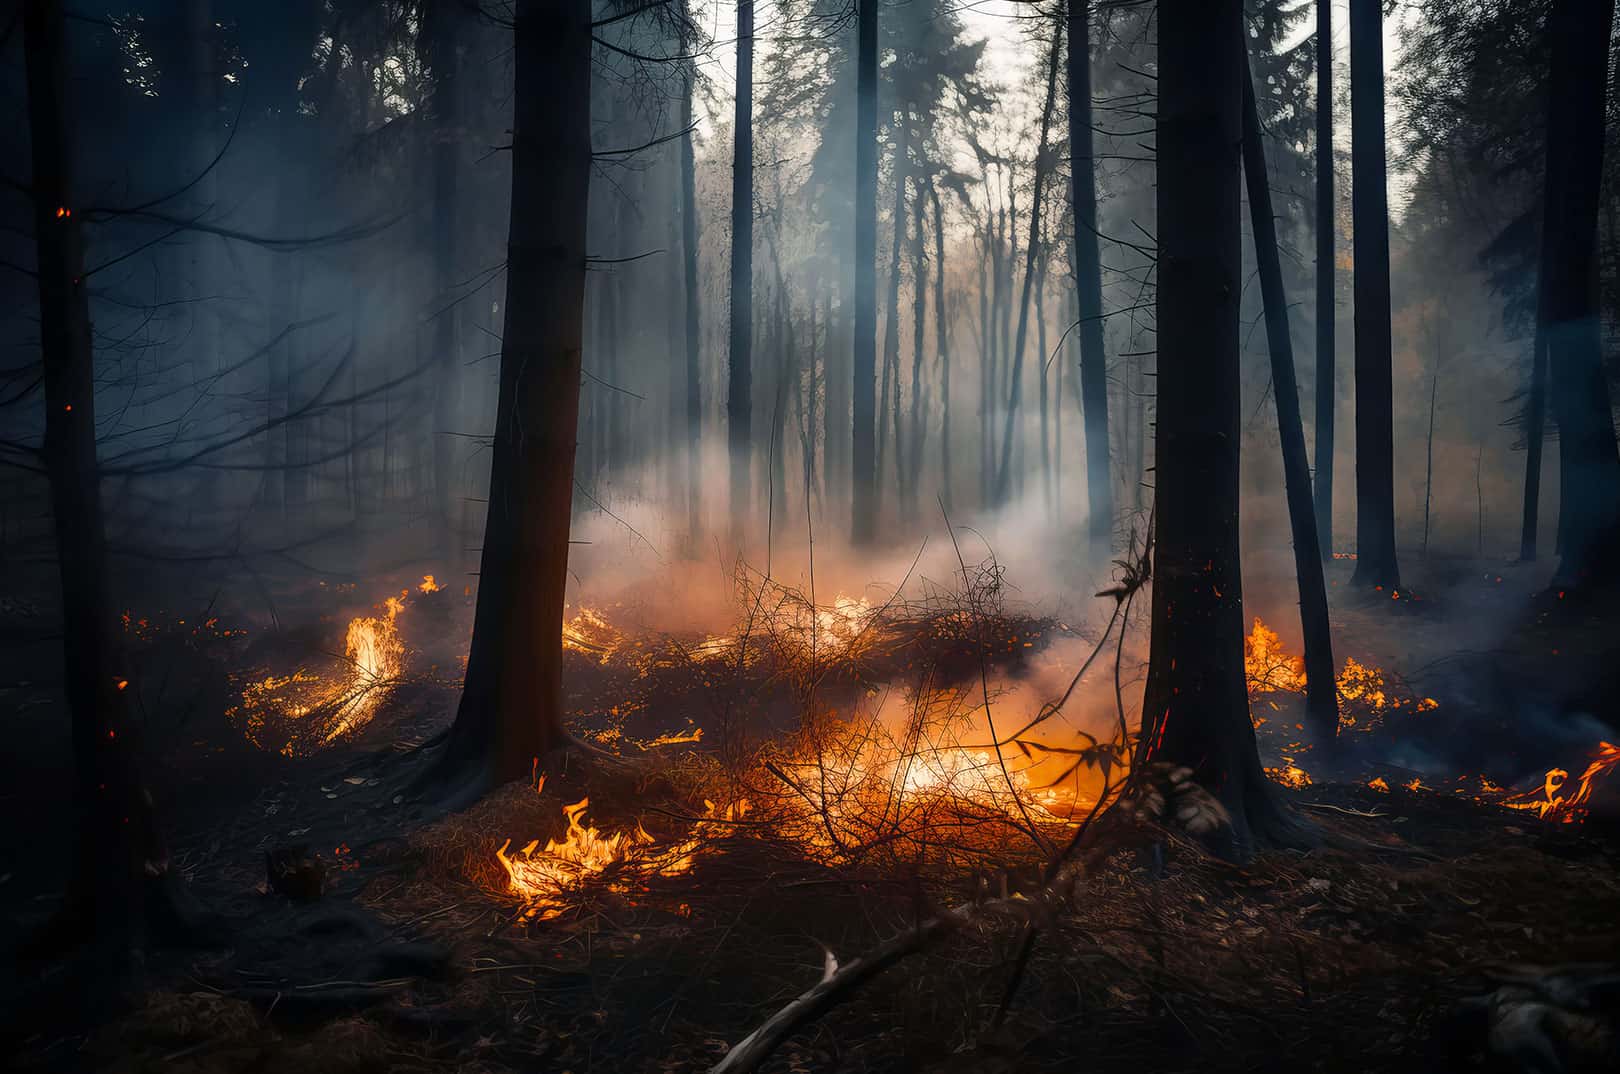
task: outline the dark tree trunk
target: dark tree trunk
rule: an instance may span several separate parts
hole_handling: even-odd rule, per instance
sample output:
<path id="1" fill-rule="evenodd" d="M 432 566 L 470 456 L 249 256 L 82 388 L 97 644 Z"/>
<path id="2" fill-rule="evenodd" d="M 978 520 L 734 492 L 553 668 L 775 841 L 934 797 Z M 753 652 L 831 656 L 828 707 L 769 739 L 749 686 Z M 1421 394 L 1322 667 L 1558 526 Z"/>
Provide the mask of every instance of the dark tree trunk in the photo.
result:
<path id="1" fill-rule="evenodd" d="M 468 779 L 472 789 L 529 777 L 533 765 L 568 743 L 562 724 L 561 639 L 580 389 L 591 146 L 590 92 L 592 11 L 588 0 L 518 0 L 514 12 L 514 119 L 511 212 L 497 415 L 476 611 L 463 695 L 439 769 L 451 779 Z"/>
<path id="2" fill-rule="evenodd" d="M 1334 192 L 1332 71 L 1333 55 L 1332 30 L 1332 0 L 1317 0 L 1316 57 L 1317 70 L 1316 91 L 1316 295 L 1315 504 L 1320 551 L 1325 560 L 1332 557 L 1334 451 L 1336 396 L 1336 372 L 1335 332 L 1336 328 L 1335 249 L 1336 218 Z"/>
<path id="3" fill-rule="evenodd" d="M 459 91 L 462 7 L 457 3 L 437 2 L 427 8 L 423 33 L 426 56 L 432 75 L 432 103 L 435 137 L 432 154 L 433 199 L 431 237 L 436 303 L 434 337 L 435 384 L 434 389 L 433 476 L 437 515 L 439 556 L 446 574 L 452 578 L 460 577 L 461 540 L 455 529 L 459 508 L 455 477 L 454 428 L 460 408 L 460 304 L 452 301 L 450 293 L 456 282 L 459 183 L 458 152 L 462 136 Z"/>
<path id="4" fill-rule="evenodd" d="M 1307 675 L 1307 721 L 1317 743 L 1331 743 L 1337 735 L 1339 716 L 1327 597 L 1312 498 L 1311 484 L 1269 183 L 1251 77 L 1246 69 L 1243 84 L 1244 111 L 1243 157 L 1254 242 L 1262 292 L 1285 479 L 1286 500 L 1291 525 Z"/>
<path id="5" fill-rule="evenodd" d="M 1150 661 L 1143 708 L 1144 759 L 1183 765 L 1230 811 L 1232 825 L 1220 834 L 1221 851 L 1240 858 L 1284 824 L 1260 765 L 1247 699 L 1243 652 L 1244 631 L 1239 550 L 1239 446 L 1241 441 L 1239 307 L 1242 284 L 1239 215 L 1243 25 L 1241 0 L 1206 0 L 1163 7 L 1160 12 L 1157 146 L 1158 274 L 1157 304 L 1158 350 L 1154 548 Z"/>
<path id="6" fill-rule="evenodd" d="M 730 270 L 730 340 L 727 402 L 731 524 L 734 537 L 743 534 L 750 511 L 752 384 L 751 360 L 753 205 L 753 133 L 752 128 L 754 0 L 739 0 L 737 11 L 737 62 L 734 125 L 734 154 L 732 184 L 732 240 Z"/>
<path id="7" fill-rule="evenodd" d="M 1540 302 L 1538 297 L 1538 318 L 1533 345 L 1531 383 L 1525 411 L 1526 469 L 1522 523 L 1520 560 L 1530 562 L 1538 558 L 1539 496 L 1545 435 L 1545 424 L 1547 404 L 1547 360 L 1546 341 L 1543 329 L 1544 318 L 1540 316 Z M 1549 191 L 1555 180 L 1555 173 L 1549 172 L 1547 179 Z M 1547 236 L 1544 228 L 1543 244 Z M 1541 258 L 1547 259 L 1544 250 Z"/>
<path id="8" fill-rule="evenodd" d="M 46 950 L 92 940 L 106 954 L 99 971 L 119 975 L 130 952 L 181 927 L 181 882 L 172 872 L 140 764 L 142 733 L 118 641 L 107 575 L 104 517 L 99 493 L 92 337 L 72 152 L 73 131 L 63 10 L 58 0 L 30 0 L 23 7 L 23 36 L 32 156 L 41 358 L 46 412 L 43 459 L 50 490 L 62 601 L 63 666 L 74 762 L 74 845 L 66 902 L 44 942 Z"/>
<path id="9" fill-rule="evenodd" d="M 1114 511 L 1111 477 L 1107 379 L 1093 144 L 1089 28 L 1090 0 L 1069 0 L 1067 86 L 1069 109 L 1069 145 L 1071 161 L 1071 206 L 1074 220 L 1073 269 L 1077 285 L 1080 349 L 1079 383 L 1082 406 L 1088 492 L 1088 531 L 1094 547 L 1105 552 L 1111 549 Z"/>
<path id="10" fill-rule="evenodd" d="M 892 435 L 897 499 L 904 497 L 904 470 L 901 447 L 903 440 L 901 429 L 901 391 L 899 371 L 900 327 L 900 283 L 903 269 L 902 254 L 906 233 L 905 190 L 908 159 L 906 108 L 903 104 L 898 112 L 896 124 L 897 145 L 894 172 L 895 195 L 893 204 L 890 267 L 882 358 L 882 386 L 876 452 L 877 487 L 874 496 L 874 509 L 881 511 L 883 471 L 887 448 L 885 435 Z"/>
<path id="11" fill-rule="evenodd" d="M 1394 588 L 1399 585 L 1394 519 L 1392 357 L 1381 0 L 1350 0 L 1354 252 L 1357 534 L 1357 564 L 1353 579 L 1356 584 Z"/>
<path id="12" fill-rule="evenodd" d="M 1050 42 L 1045 94 L 1033 173 L 1033 187 L 1023 280 L 1020 293 L 1017 326 L 1011 353 L 1008 411 L 1003 431 L 1000 462 L 993 496 L 998 505 L 1006 504 L 1010 494 L 1013 463 L 1013 435 L 1021 398 L 1023 363 L 1028 331 L 1029 315 L 1039 253 L 1043 202 L 1042 189 L 1048 166 L 1050 125 L 1055 107 L 1058 71 L 1064 22 L 1055 18 Z"/>
<path id="13" fill-rule="evenodd" d="M 855 280 L 853 346 L 852 537 L 855 544 L 869 543 L 876 535 L 876 470 L 874 456 L 874 407 L 876 344 L 876 239 L 877 147 L 876 114 L 878 22 L 876 0 L 856 0 L 858 11 L 855 227 Z"/>
<path id="14" fill-rule="evenodd" d="M 1609 42 L 1613 5 L 1585 0 L 1555 0 L 1550 17 L 1551 51 L 1547 175 L 1562 174 L 1561 184 L 1549 182 L 1544 227 L 1551 237 L 1543 246 L 1540 305 L 1548 355 L 1552 402 L 1559 427 L 1561 503 L 1565 505 L 1558 584 L 1574 587 L 1594 587 L 1620 580 L 1620 555 L 1615 548 L 1620 532 L 1620 463 L 1602 354 L 1596 241 L 1603 160 Z"/>
<path id="15" fill-rule="evenodd" d="M 936 344 L 940 366 L 941 388 L 941 499 L 948 512 L 952 505 L 951 424 L 951 364 L 948 343 L 948 323 L 945 302 L 945 253 L 943 211 L 936 184 L 930 183 L 929 192 L 933 210 L 935 250 L 934 303 L 935 308 Z"/>
<path id="16" fill-rule="evenodd" d="M 924 407 L 924 358 L 925 352 L 928 267 L 926 262 L 924 176 L 918 173 L 913 182 L 912 262 L 914 282 L 913 305 L 913 349 L 909 457 L 905 486 L 902 493 L 902 506 L 907 518 L 916 517 L 926 431 Z"/>
<path id="17" fill-rule="evenodd" d="M 699 293 L 699 234 L 695 182 L 695 163 L 692 102 L 695 73 L 690 65 L 683 68 L 683 82 L 680 103 L 683 134 L 680 145 L 681 191 L 681 219 L 682 223 L 686 405 L 686 455 L 688 510 L 688 536 L 692 549 L 696 548 L 701 531 L 702 479 L 700 457 L 702 414 Z"/>

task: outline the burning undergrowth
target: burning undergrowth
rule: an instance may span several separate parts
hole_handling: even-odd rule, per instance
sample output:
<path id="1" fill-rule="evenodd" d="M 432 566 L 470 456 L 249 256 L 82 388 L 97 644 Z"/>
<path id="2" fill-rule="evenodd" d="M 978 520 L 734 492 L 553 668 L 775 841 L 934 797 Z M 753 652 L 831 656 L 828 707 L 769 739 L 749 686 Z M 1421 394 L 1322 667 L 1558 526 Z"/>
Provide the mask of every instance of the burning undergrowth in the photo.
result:
<path id="1" fill-rule="evenodd" d="M 448 615 L 449 595 L 430 573 L 416 585 L 384 598 L 370 613 L 352 617 L 342 631 L 340 645 L 289 638 L 284 645 L 269 644 L 246 654 L 248 666 L 234 676 L 240 686 L 240 700 L 226 710 L 225 716 L 254 746 L 289 757 L 307 755 L 356 734 L 369 724 L 388 695 L 405 680 L 409 647 L 401 630 L 401 618 L 412 616 L 443 619 Z"/>

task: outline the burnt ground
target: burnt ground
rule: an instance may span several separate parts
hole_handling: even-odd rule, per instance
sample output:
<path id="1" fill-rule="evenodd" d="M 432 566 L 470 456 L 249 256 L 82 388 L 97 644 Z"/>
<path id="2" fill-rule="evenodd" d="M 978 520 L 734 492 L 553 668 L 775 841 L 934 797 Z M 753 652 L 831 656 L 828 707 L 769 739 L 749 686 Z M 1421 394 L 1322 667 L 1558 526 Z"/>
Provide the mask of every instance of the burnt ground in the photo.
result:
<path id="1" fill-rule="evenodd" d="M 169 700 L 152 722 L 158 788 L 179 866 L 201 900 L 231 923 L 227 947 L 153 953 L 132 1008 L 94 1025 L 51 1019 L 10 997 L 7 1046 L 20 1069 L 212 1071 L 677 1071 L 706 1069 L 763 1018 L 819 980 L 828 950 L 845 963 L 948 904 L 1035 886 L 1036 858 L 1013 832 L 981 856 L 875 854 L 837 865 L 816 862 L 763 821 L 738 823 L 712 836 L 687 873 L 585 892 L 557 919 L 531 922 L 502 887 L 493 851 L 505 839 L 557 834 L 559 797 L 508 787 L 466 814 L 444 817 L 406 792 L 426 742 L 453 713 L 455 693 L 427 659 L 357 738 L 310 757 L 284 760 L 250 747 L 220 714 L 243 643 L 186 637 L 162 674 L 141 683 Z M 890 970 L 783 1046 L 766 1070 L 1062 1070 L 1125 1064 L 1141 1070 L 1486 1070 L 1482 1031 L 1458 1016 L 1462 1000 L 1488 991 L 1494 965 L 1620 962 L 1620 839 L 1601 809 L 1584 825 L 1549 824 L 1459 792 L 1476 772 L 1501 781 L 1580 763 L 1604 717 L 1616 633 L 1604 615 L 1535 591 L 1537 579 L 1462 564 L 1399 598 L 1335 596 L 1340 653 L 1379 662 L 1441 706 L 1354 742 L 1337 761 L 1301 759 L 1316 784 L 1278 793 L 1329 838 L 1312 851 L 1270 850 L 1237 867 L 1180 845 L 1126 846 L 1081 882 L 1067 911 L 1043 923 L 1029 967 L 1000 1025 L 996 1024 L 1023 925 L 995 916 Z M 8 813 L 0 887 L 8 945 L 50 914 L 63 872 L 67 811 L 66 724 L 41 658 L 8 673 Z M 731 711 L 714 679 L 692 669 L 683 689 L 646 688 L 636 704 L 596 660 L 577 655 L 570 674 L 577 728 L 655 738 Z M 590 787 L 597 824 L 640 820 L 658 838 L 678 838 L 711 782 L 713 741 L 653 750 L 634 786 Z M 303 844 L 326 863 L 326 894 L 306 904 L 264 891 L 266 848 Z M 792 685 L 775 678 L 747 696 L 785 714 Z M 56 970 L 45 969 L 18 991 L 48 994 Z M 1045 620 L 1022 620 L 1020 638 L 1059 629 Z M 1387 772 L 1388 794 L 1364 785 Z M 1404 790 L 1407 772 L 1429 789 Z M 1272 724 L 1287 727 L 1288 700 Z"/>

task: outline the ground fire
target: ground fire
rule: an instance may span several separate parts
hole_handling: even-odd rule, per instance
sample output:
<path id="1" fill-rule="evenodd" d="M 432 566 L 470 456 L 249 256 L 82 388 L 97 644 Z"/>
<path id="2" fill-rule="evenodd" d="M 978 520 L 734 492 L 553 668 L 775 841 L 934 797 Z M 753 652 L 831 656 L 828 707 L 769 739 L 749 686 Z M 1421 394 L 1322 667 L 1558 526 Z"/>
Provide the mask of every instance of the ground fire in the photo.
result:
<path id="1" fill-rule="evenodd" d="M 1613 1074 L 1620 1060 L 1620 0 L 1068 0 L 1046 3 L 847 0 L 18 0 L 0 28 L 0 582 L 0 950 L 0 1055 L 24 1074 L 1008 1074 L 1026 1071 L 1218 1074 Z"/>

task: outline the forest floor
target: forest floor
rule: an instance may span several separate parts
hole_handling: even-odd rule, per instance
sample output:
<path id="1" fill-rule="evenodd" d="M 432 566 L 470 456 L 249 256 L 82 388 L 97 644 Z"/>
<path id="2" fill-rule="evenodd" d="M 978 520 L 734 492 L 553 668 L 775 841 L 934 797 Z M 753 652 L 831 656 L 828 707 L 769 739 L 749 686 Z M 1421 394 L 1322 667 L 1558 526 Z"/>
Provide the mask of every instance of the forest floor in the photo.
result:
<path id="1" fill-rule="evenodd" d="M 248 652 L 202 617 L 152 633 L 145 684 L 167 721 L 155 728 L 158 785 L 179 868 L 203 903 L 231 923 L 228 947 L 154 953 L 135 1009 L 97 1025 L 16 1022 L 29 1008 L 12 1003 L 6 1041 L 20 1069 L 146 1071 L 699 1071 L 822 976 L 830 956 L 846 964 L 947 906 L 1036 887 L 1041 858 L 1011 823 L 972 856 L 916 839 L 891 853 L 828 854 L 758 812 L 710 826 L 681 867 L 583 885 L 549 917 L 508 891 L 496 848 L 561 835 L 560 805 L 576 795 L 515 784 L 450 817 L 406 791 L 429 742 L 453 714 L 456 692 L 430 656 L 462 615 L 419 600 L 414 674 L 389 692 L 364 730 L 326 750 L 289 758 L 252 746 L 219 712 L 243 687 L 224 664 Z M 1256 697 L 1266 764 L 1297 764 L 1315 781 L 1276 793 L 1329 837 L 1316 850 L 1264 850 L 1243 866 L 1219 862 L 1176 842 L 1123 850 L 1085 876 L 1063 913 L 1044 919 L 1020 987 L 1001 1010 L 1024 926 L 992 916 L 899 964 L 788 1041 L 763 1070 L 1014 1071 L 1128 1066 L 1147 1071 L 1417 1071 L 1486 1069 L 1483 1030 L 1461 1014 L 1502 965 L 1620 962 L 1620 839 L 1607 786 L 1583 823 L 1551 823 L 1475 792 L 1485 783 L 1530 787 L 1547 767 L 1577 768 L 1614 718 L 1616 626 L 1605 613 L 1576 608 L 1522 568 L 1459 563 L 1437 567 L 1402 594 L 1348 594 L 1349 563 L 1333 565 L 1336 654 L 1384 668 L 1389 693 L 1436 699 L 1434 710 L 1389 718 L 1328 760 L 1289 748 L 1297 694 Z M 702 660 L 606 660 L 590 638 L 569 657 L 571 726 L 639 761 L 634 787 L 581 784 L 604 831 L 642 824 L 659 844 L 678 844 L 720 784 L 721 726 L 736 713 Z M 68 837 L 65 719 L 37 664 L 5 669 L 9 750 L 0 898 L 8 947 L 52 910 Z M 996 626 L 1013 640 L 992 659 L 998 674 L 1016 679 L 1030 655 L 1089 633 L 1040 616 L 1007 615 Z M 298 902 L 266 889 L 266 851 L 304 845 L 324 862 L 324 894 Z M 778 734 L 795 716 L 795 684 L 766 675 L 743 691 L 755 735 Z M 918 632 L 869 657 L 888 677 L 961 641 Z M 331 608 L 300 642 L 285 628 L 276 644 L 331 648 Z M 13 602 L 7 629 L 28 630 L 29 606 Z M 615 651 L 659 646 L 639 636 Z"/>

